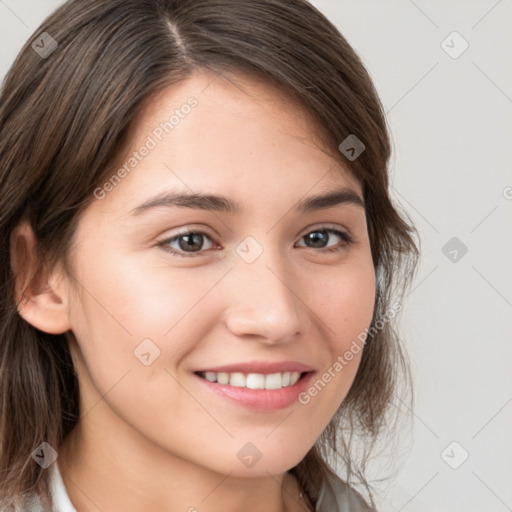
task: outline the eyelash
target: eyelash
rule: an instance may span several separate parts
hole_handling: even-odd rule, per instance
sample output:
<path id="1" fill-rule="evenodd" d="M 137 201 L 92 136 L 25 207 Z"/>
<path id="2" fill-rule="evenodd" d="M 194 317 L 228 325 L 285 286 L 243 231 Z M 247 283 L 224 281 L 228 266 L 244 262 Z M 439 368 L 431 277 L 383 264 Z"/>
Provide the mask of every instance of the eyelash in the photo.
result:
<path id="1" fill-rule="evenodd" d="M 301 237 L 301 239 L 307 235 L 316 232 L 324 232 L 338 236 L 343 240 L 343 244 L 333 247 L 324 248 L 317 249 L 321 252 L 328 253 L 335 253 L 340 251 L 345 248 L 345 246 L 353 244 L 354 240 L 352 236 L 345 232 L 329 227 L 321 227 L 310 231 Z M 157 243 L 157 246 L 162 247 L 167 252 L 180 257 L 195 257 L 205 252 L 202 250 L 195 253 L 183 253 L 170 248 L 168 244 L 173 242 L 186 235 L 203 235 L 210 239 L 212 238 L 203 231 L 197 230 L 199 231 L 186 231 L 167 239 L 161 241 Z"/>

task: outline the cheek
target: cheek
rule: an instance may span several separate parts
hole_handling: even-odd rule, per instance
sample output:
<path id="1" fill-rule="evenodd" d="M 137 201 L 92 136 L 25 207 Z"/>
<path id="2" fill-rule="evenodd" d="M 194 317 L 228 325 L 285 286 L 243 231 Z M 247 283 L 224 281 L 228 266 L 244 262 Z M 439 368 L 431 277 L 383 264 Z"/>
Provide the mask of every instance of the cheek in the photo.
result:
<path id="1" fill-rule="evenodd" d="M 109 256 L 108 250 L 93 252 L 88 265 L 86 256 L 81 262 L 81 269 L 91 269 L 80 273 L 81 299 L 72 308 L 73 331 L 80 344 L 80 356 L 97 391 L 103 395 L 130 370 L 130 381 L 136 374 L 140 379 L 140 385 L 133 388 L 143 393 L 144 386 L 152 393 L 160 386 L 168 396 L 171 377 L 164 370 L 174 372 L 174 368 L 196 348 L 199 340 L 206 338 L 213 316 L 204 315 L 204 302 L 212 304 L 211 297 L 215 292 L 215 286 L 225 273 L 223 268 L 203 272 L 198 268 L 171 268 L 156 257 L 147 262 L 141 257 L 125 258 Z"/>
<path id="2" fill-rule="evenodd" d="M 184 416 L 196 418 L 193 424 L 204 431 L 212 428 L 208 417 L 197 403 L 186 393 L 175 379 L 175 368 L 197 345 L 197 340 L 204 338 L 209 327 L 198 312 L 202 306 L 201 299 L 212 288 L 222 275 L 222 270 L 216 275 L 200 275 L 191 268 L 188 274 L 183 268 L 173 272 L 166 268 L 153 268 L 127 258 L 114 264 L 103 254 L 94 259 L 93 269 L 80 278 L 82 289 L 80 301 L 73 304 L 72 311 L 73 330 L 79 346 L 76 359 L 85 412 L 98 404 L 98 411 L 108 405 L 125 424 L 132 425 L 157 440 L 165 427 L 169 438 L 185 439 L 190 428 L 185 422 L 175 422 L 175 411 L 179 410 Z"/>
<path id="3" fill-rule="evenodd" d="M 211 272 L 207 275 L 201 274 L 193 269 L 174 269 L 165 268 L 163 263 L 149 264 L 142 258 L 109 258 L 105 254 L 94 258 L 94 270 L 82 274 L 81 282 L 83 290 L 81 303 L 77 305 L 76 314 L 92 339 L 102 338 L 108 334 L 111 338 L 111 345 L 123 352 L 131 352 L 143 338 L 154 338 L 164 347 L 170 340 L 173 329 L 178 328 L 179 324 L 198 304 L 201 298 L 215 283 L 218 277 Z"/>
<path id="4" fill-rule="evenodd" d="M 319 431 L 323 429 L 328 423 L 345 398 L 356 375 L 364 347 L 364 335 L 372 320 L 375 297 L 375 274 L 371 260 L 362 259 L 339 270 L 335 277 L 318 281 L 314 288 L 315 295 L 311 298 L 311 302 L 324 334 L 325 357 L 321 368 L 303 395 L 299 397 L 299 402 L 308 409 L 312 417 L 317 419 Z"/>
<path id="5" fill-rule="evenodd" d="M 329 274 L 315 278 L 314 294 L 311 298 L 311 305 L 324 328 L 325 338 L 332 356 L 334 358 L 341 354 L 362 331 L 369 326 L 373 315 L 375 298 L 375 273 L 371 260 L 367 258 L 353 260 L 335 270 L 330 270 Z"/>

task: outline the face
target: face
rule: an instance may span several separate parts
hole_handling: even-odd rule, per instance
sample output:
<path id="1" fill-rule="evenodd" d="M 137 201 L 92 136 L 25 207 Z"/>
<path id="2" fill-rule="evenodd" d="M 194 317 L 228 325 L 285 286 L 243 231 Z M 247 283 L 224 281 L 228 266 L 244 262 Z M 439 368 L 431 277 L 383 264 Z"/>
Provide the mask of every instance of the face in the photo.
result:
<path id="1" fill-rule="evenodd" d="M 270 86 L 239 76 L 236 85 L 220 76 L 198 73 L 185 82 L 165 90 L 151 101 L 135 126 L 128 153 L 112 172 L 113 178 L 95 192 L 96 198 L 81 217 L 70 254 L 74 279 L 69 281 L 69 319 L 74 338 L 71 348 L 79 376 L 82 405 L 82 423 L 105 434 L 111 445 L 137 443 L 163 458 L 177 457 L 218 472 L 250 476 L 283 473 L 301 461 L 328 423 L 350 389 L 362 354 L 352 347 L 371 320 L 375 295 L 375 278 L 362 199 L 361 185 L 342 166 L 319 147 L 314 122 Z M 171 198 L 171 194 L 193 194 L 224 197 L 196 200 Z M 336 201 L 307 201 L 311 198 L 340 191 Z M 341 369 L 334 364 L 350 350 L 353 356 Z"/>

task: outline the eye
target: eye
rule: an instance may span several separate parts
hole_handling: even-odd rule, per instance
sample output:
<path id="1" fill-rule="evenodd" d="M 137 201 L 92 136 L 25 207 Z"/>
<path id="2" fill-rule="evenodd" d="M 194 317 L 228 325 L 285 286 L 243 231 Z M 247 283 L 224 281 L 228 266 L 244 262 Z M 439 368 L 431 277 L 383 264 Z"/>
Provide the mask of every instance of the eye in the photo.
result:
<path id="1" fill-rule="evenodd" d="M 195 253 L 200 252 L 204 247 L 204 238 L 211 239 L 205 232 L 199 231 L 187 231 L 185 232 L 159 242 L 157 245 L 162 247 L 166 251 L 178 256 L 189 257 L 195 256 Z M 171 246 L 177 242 L 177 249 Z"/>
<path id="2" fill-rule="evenodd" d="M 301 239 L 305 240 L 310 244 L 306 247 L 322 249 L 322 252 L 335 252 L 341 250 L 355 241 L 352 236 L 345 232 L 340 230 L 328 227 L 321 227 L 304 235 Z M 332 246 L 326 245 L 333 235 L 341 240 L 341 242 Z"/>

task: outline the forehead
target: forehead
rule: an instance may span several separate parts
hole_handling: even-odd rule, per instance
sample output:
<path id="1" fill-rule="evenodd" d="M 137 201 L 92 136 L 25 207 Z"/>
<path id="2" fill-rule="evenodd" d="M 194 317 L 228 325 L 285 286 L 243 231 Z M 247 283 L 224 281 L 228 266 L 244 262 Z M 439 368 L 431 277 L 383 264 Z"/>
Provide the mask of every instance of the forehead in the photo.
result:
<path id="1" fill-rule="evenodd" d="M 245 76 L 227 77 L 206 72 L 197 72 L 186 80 L 162 90 L 147 100 L 141 113 L 134 123 L 131 138 L 113 170 L 123 167 L 132 169 L 124 173 L 123 180 L 102 204 L 118 201 L 122 190 L 124 204 L 133 194 L 139 197 L 165 190 L 222 192 L 224 196 L 243 194 L 244 200 L 248 200 L 247 192 L 268 202 L 273 201 L 271 194 L 259 195 L 262 190 L 278 192 L 283 202 L 288 192 L 297 199 L 311 189 L 317 193 L 342 185 L 361 191 L 359 183 L 342 164 L 338 158 L 334 158 L 321 140 L 322 126 L 280 90 L 262 81 Z M 149 144 L 152 149 L 144 151 L 145 157 L 137 161 L 133 155 Z"/>
<path id="2" fill-rule="evenodd" d="M 214 113 L 234 116 L 240 120 L 254 120 L 254 115 L 267 121 L 272 120 L 282 128 L 286 127 L 303 137 L 310 138 L 321 131 L 321 127 L 309 113 L 280 86 L 244 73 L 235 74 L 215 73 L 209 70 L 197 70 L 185 79 L 159 91 L 145 100 L 137 124 L 139 128 L 146 130 L 152 126 L 144 124 L 173 111 L 183 105 L 191 96 L 198 100 L 198 108 L 194 108 L 194 112 L 200 112 L 205 115 Z M 215 123 L 215 118 L 209 118 L 210 123 Z"/>
<path id="3" fill-rule="evenodd" d="M 206 138 L 217 146 L 227 142 L 234 146 L 240 143 L 243 135 L 251 134 L 254 136 L 250 147 L 253 153 L 263 154 L 268 149 L 276 149 L 277 142 L 283 144 L 285 136 L 289 139 L 283 147 L 283 152 L 291 147 L 297 150 L 299 145 L 303 145 L 301 153 L 310 155 L 327 162 L 342 163 L 337 148 L 330 147 L 325 141 L 327 135 L 325 129 L 316 118 L 294 99 L 281 87 L 247 74 L 229 75 L 225 73 L 217 74 L 207 70 L 199 70 L 180 82 L 172 85 L 147 98 L 141 111 L 133 126 L 131 142 L 142 141 L 157 128 L 165 125 L 172 130 L 162 135 L 171 148 L 174 140 L 178 146 L 181 136 L 190 135 L 196 140 L 197 149 L 208 149 L 209 145 L 204 144 Z M 192 98 L 197 105 L 193 109 L 189 109 L 187 104 Z M 180 112 L 181 108 L 192 111 L 189 114 Z M 242 149 L 249 149 L 248 145 L 244 145 Z M 169 127 L 169 119 L 174 126 Z M 273 139 L 275 135 L 279 136 L 278 140 Z"/>

